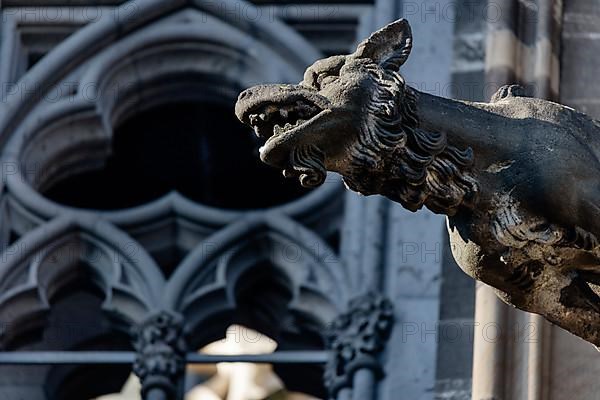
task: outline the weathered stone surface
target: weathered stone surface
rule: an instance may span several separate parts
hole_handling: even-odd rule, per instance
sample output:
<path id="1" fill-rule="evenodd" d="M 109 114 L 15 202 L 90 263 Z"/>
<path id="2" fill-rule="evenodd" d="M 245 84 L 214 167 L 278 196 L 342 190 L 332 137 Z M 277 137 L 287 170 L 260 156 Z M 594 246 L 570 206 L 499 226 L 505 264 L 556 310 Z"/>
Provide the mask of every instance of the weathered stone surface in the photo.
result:
<path id="1" fill-rule="evenodd" d="M 142 383 L 142 393 L 144 397 L 154 389 L 160 390 L 169 396 L 169 399 L 174 398 L 177 391 L 176 384 L 185 370 L 185 356 L 187 349 L 187 345 L 183 337 L 183 318 L 179 315 L 163 312 L 154 315 L 142 324 L 135 333 L 135 348 L 137 352 L 136 358 L 133 368 L 134 373 L 139 377 Z"/>
<path id="2" fill-rule="evenodd" d="M 383 194 L 413 212 L 425 206 L 434 212 L 446 214 L 454 257 L 461 268 L 473 277 L 495 287 L 503 300 L 524 310 L 537 313 L 591 342 L 600 346 L 600 299 L 597 294 L 599 254 L 597 237 L 600 233 L 600 192 L 598 187 L 600 144 L 600 123 L 566 106 L 539 99 L 525 97 L 518 86 L 501 87 L 489 103 L 474 103 L 447 99 L 420 92 L 406 85 L 398 70 L 411 53 L 412 37 L 407 21 L 399 20 L 378 31 L 361 43 L 353 54 L 319 60 L 307 69 L 300 85 L 266 85 L 253 87 L 240 94 L 236 108 L 237 118 L 253 127 L 258 135 L 267 140 L 261 151 L 261 160 L 283 169 L 285 175 L 298 177 L 304 186 L 314 186 L 323 183 L 326 170 L 341 173 L 348 188 L 366 195 Z"/>
<path id="3" fill-rule="evenodd" d="M 383 349 L 392 329 L 394 316 L 393 305 L 390 300 L 376 293 L 369 293 L 351 300 L 348 312 L 339 316 L 332 324 L 326 334 L 327 340 L 332 353 L 325 370 L 325 377 L 326 385 L 330 391 L 332 398 L 336 398 L 337 393 L 344 388 L 352 387 L 357 371 L 367 369 L 379 375 L 383 374 L 377 357 Z"/>

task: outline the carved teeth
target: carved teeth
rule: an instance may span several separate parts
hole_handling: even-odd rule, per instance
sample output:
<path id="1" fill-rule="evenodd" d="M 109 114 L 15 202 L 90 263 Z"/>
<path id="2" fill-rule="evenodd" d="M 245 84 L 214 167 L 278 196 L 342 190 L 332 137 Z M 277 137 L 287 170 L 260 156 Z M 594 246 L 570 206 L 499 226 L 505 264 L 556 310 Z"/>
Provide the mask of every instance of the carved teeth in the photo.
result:
<path id="1" fill-rule="evenodd" d="M 255 126 L 261 122 L 267 121 L 269 118 L 269 116 L 264 113 L 262 113 L 258 115 L 257 114 L 253 114 L 249 115 L 249 121 L 251 125 Z"/>
<path id="2" fill-rule="evenodd" d="M 277 135 L 285 132 L 295 128 L 306 122 L 306 121 L 302 119 L 298 119 L 298 120 L 294 122 L 294 124 L 287 122 L 283 127 L 277 124 L 276 123 L 273 127 L 273 135 Z"/>
<path id="3" fill-rule="evenodd" d="M 309 119 L 315 116 L 321 110 L 318 107 L 298 101 L 293 104 L 283 105 L 267 104 L 248 116 L 249 123 L 254 129 L 255 134 L 260 138 L 267 139 L 275 135 L 278 135 L 290 130 L 294 129 L 305 123 Z"/>

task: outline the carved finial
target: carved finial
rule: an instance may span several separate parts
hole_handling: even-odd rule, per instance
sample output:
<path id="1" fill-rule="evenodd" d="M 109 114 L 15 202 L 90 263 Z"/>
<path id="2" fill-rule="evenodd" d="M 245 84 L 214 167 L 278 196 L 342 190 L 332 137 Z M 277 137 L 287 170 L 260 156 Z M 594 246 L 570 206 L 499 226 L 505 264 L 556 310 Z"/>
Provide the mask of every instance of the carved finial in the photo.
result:
<path id="1" fill-rule="evenodd" d="M 326 366 L 325 377 L 325 382 L 333 398 L 340 389 L 352 386 L 352 378 L 355 371 L 362 368 L 372 369 L 378 375 L 382 375 L 382 368 L 377 358 L 389 336 L 393 323 L 393 305 L 389 300 L 378 294 L 369 293 L 350 301 L 349 310 L 334 320 L 326 335 L 328 344 L 332 351 L 332 355 Z"/>
<path id="2" fill-rule="evenodd" d="M 174 396 L 177 390 L 177 381 L 185 370 L 185 361 L 187 346 L 183 336 L 183 320 L 180 315 L 162 311 L 149 318 L 136 329 L 134 345 L 137 354 L 133 369 L 134 373 L 139 377 L 142 383 L 142 393 L 144 397 L 151 389 L 160 388 L 170 396 Z"/>

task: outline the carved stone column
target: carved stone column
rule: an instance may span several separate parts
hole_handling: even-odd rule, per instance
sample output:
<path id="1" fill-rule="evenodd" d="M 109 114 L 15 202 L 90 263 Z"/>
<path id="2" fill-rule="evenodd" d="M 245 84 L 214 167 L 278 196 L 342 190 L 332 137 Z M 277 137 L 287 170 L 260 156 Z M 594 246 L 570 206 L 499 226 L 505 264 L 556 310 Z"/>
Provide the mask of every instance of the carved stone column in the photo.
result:
<path id="1" fill-rule="evenodd" d="M 383 349 L 390 334 L 393 323 L 393 305 L 389 300 L 378 294 L 368 293 L 351 301 L 347 312 L 339 316 L 332 324 L 327 333 L 327 339 L 332 355 L 326 367 L 325 376 L 325 383 L 329 390 L 331 398 L 343 400 L 355 399 L 366 400 L 373 399 L 376 380 L 380 379 L 383 375 L 383 370 L 379 361 L 378 356 Z"/>
<path id="2" fill-rule="evenodd" d="M 142 384 L 142 397 L 147 400 L 176 400 L 179 390 L 179 385 L 185 370 L 185 359 L 187 348 L 183 335 L 183 318 L 177 314 L 162 311 L 149 318 L 139 326 L 135 333 L 135 340 L 134 345 L 137 355 L 132 371 L 139 377 Z"/>

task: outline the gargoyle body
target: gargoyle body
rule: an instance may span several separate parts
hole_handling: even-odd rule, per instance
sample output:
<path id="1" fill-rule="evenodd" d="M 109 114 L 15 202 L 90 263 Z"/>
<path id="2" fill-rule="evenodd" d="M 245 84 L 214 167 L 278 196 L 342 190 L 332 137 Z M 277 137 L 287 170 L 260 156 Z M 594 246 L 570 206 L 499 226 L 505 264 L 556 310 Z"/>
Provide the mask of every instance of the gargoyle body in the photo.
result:
<path id="1" fill-rule="evenodd" d="M 420 92 L 406 85 L 398 70 L 409 56 L 412 43 L 410 28 L 406 20 L 399 20 L 376 32 L 360 44 L 353 54 L 322 59 L 309 67 L 300 85 L 266 85 L 253 87 L 241 93 L 236 108 L 237 117 L 267 141 L 261 149 L 261 160 L 283 169 L 286 176 L 297 176 L 305 187 L 323 183 L 327 169 L 341 174 L 348 188 L 366 195 L 382 194 L 414 212 L 424 206 L 435 212 L 447 215 L 452 249 L 456 261 L 465 272 L 495 288 L 503 300 L 521 309 L 541 314 L 551 321 L 600 347 L 600 249 L 597 239 L 600 235 L 600 123 L 568 107 L 548 101 L 524 96 L 518 86 L 503 86 L 489 103 L 475 103 L 442 98 Z"/>

